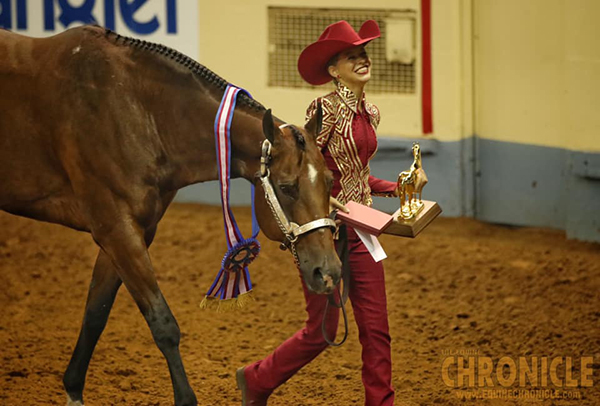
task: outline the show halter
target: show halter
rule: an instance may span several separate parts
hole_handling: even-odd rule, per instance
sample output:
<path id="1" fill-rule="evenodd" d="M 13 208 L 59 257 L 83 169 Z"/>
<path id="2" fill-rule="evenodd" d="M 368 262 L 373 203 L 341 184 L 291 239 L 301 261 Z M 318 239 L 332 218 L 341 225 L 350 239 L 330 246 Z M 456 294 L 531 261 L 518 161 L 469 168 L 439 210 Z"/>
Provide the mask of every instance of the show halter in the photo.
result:
<path id="1" fill-rule="evenodd" d="M 229 84 L 225 91 L 215 121 L 215 140 L 220 186 L 221 198 L 226 240 L 228 250 L 223 258 L 220 271 L 199 307 L 204 308 L 216 306 L 218 310 L 229 310 L 238 307 L 242 307 L 251 297 L 252 285 L 248 269 L 248 265 L 256 258 L 260 251 L 260 244 L 256 238 L 259 232 L 259 228 L 255 213 L 254 200 L 254 185 L 251 186 L 252 204 L 252 238 L 244 239 L 237 225 L 229 204 L 230 187 L 231 149 L 230 128 L 238 94 L 240 90 L 250 96 L 248 92 Z"/>
<path id="2" fill-rule="evenodd" d="M 300 264 L 295 244 L 300 236 L 316 229 L 323 228 L 330 228 L 334 233 L 337 227 L 335 221 L 329 218 L 323 218 L 311 221 L 305 224 L 301 225 L 289 220 L 279 202 L 270 179 L 270 171 L 268 166 L 271 154 L 271 144 L 268 140 L 264 140 L 262 146 L 262 151 L 260 165 L 260 182 L 265 194 L 265 199 L 275 219 L 277 224 L 285 237 L 280 246 L 282 250 L 289 249 L 293 256 L 296 266 L 300 269 Z M 285 124 L 279 127 L 281 130 L 290 124 Z"/>
<path id="3" fill-rule="evenodd" d="M 226 89 L 215 120 L 215 139 L 221 194 L 222 206 L 228 250 L 223 259 L 221 269 L 211 287 L 199 307 L 204 308 L 216 306 L 218 310 L 227 310 L 243 306 L 251 296 L 252 285 L 247 267 L 256 257 L 260 250 L 260 245 L 256 239 L 259 229 L 254 206 L 254 188 L 252 184 L 252 238 L 244 239 L 236 223 L 229 204 L 231 147 L 230 134 L 230 128 L 238 93 L 242 91 L 250 96 L 248 92 L 229 84 Z M 267 138 L 262 142 L 259 180 L 265 194 L 265 198 L 278 225 L 285 237 L 281 248 L 289 248 L 293 255 L 296 265 L 300 266 L 295 244 L 300 236 L 319 228 L 330 228 L 334 233 L 336 228 L 336 222 L 329 218 L 325 218 L 314 220 L 302 225 L 289 221 L 278 200 L 270 179 L 271 143 Z M 290 125 L 283 124 L 278 128 L 282 129 Z"/>

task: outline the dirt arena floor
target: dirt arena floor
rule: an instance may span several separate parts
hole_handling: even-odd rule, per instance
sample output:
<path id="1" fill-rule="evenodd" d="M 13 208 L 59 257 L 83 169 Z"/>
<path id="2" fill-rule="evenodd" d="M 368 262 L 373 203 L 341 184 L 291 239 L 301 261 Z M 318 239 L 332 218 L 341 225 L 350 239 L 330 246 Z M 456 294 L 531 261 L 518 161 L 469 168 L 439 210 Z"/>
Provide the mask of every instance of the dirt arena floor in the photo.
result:
<path id="1" fill-rule="evenodd" d="M 562 231 L 495 226 L 467 219 L 439 218 L 415 240 L 386 236 L 380 239 L 389 256 L 385 261 L 397 405 L 494 405 L 503 404 L 600 405 L 600 245 L 566 240 Z M 280 251 L 277 245 L 262 238 L 263 251 L 251 268 L 257 301 L 235 314 L 219 314 L 197 307 L 220 265 L 224 247 L 220 208 L 177 204 L 171 207 L 161 225 L 151 252 L 159 283 L 183 331 L 181 353 L 200 405 L 240 405 L 234 374 L 237 367 L 263 357 L 303 325 L 304 315 L 300 281 L 289 253 Z M 79 331 L 91 270 L 98 250 L 88 234 L 0 213 L 0 406 L 64 405 L 65 399 L 61 380 Z M 97 347 L 87 378 L 86 406 L 123 405 L 172 405 L 172 391 L 167 367 L 130 295 L 121 287 L 107 327 Z M 274 393 L 270 405 L 362 405 L 364 401 L 360 376 L 361 360 L 357 331 L 351 315 L 350 339 L 342 348 L 329 349 Z M 479 360 L 489 357 L 496 363 L 502 356 L 531 361 L 533 357 L 573 359 L 572 375 L 579 388 L 515 383 L 508 389 L 501 386 L 469 387 L 444 384 L 444 359 L 461 355 Z M 581 357 L 595 357 L 584 369 L 591 371 L 592 386 L 581 386 Z M 459 399 L 462 388 L 482 396 L 522 396 L 518 399 Z M 237 209 L 239 223 L 246 232 L 250 229 L 248 209 Z M 543 392 L 528 392 L 544 399 L 527 400 L 523 391 L 536 389 Z M 564 363 L 557 373 L 559 382 L 566 382 Z M 456 365 L 448 369 L 450 378 L 456 375 Z"/>

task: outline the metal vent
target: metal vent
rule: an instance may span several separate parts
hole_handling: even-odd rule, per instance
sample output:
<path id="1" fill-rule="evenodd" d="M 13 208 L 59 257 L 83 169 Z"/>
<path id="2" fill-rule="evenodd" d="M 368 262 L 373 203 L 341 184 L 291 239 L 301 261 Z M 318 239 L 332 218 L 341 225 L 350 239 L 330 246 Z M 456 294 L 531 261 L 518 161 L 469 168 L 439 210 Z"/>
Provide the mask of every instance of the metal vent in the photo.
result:
<path id="1" fill-rule="evenodd" d="M 416 16 L 415 11 L 362 9 L 333 9 L 269 7 L 269 68 L 268 85 L 292 88 L 315 88 L 302 80 L 297 70 L 297 60 L 302 50 L 311 43 L 317 40 L 322 31 L 330 24 L 342 20 L 347 20 L 357 31 L 365 20 L 372 19 L 378 22 L 382 36 L 368 45 L 367 50 L 373 62 L 372 78 L 368 85 L 368 93 L 415 93 L 416 80 L 415 76 L 416 62 L 413 58 L 408 64 L 405 57 L 402 62 L 389 56 L 396 54 L 387 49 L 396 42 L 393 38 L 387 38 L 388 23 L 402 21 L 414 28 Z M 414 31 L 410 42 L 411 54 L 414 55 Z M 401 38 L 401 42 L 406 46 L 406 38 Z"/>

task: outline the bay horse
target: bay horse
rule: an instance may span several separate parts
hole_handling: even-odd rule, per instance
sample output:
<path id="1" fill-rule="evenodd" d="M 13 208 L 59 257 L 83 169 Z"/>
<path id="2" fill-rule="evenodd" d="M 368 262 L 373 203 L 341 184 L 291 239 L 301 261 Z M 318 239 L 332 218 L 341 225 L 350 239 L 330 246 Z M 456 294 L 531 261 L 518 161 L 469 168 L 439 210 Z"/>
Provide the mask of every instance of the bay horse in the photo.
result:
<path id="1" fill-rule="evenodd" d="M 13 214 L 62 225 L 89 233 L 100 248 L 93 271 L 79 337 L 63 379 L 68 406 L 82 405 L 86 373 L 95 346 L 104 328 L 119 287 L 124 283 L 145 318 L 156 344 L 166 359 L 172 380 L 175 406 L 197 405 L 197 401 L 186 375 L 179 351 L 180 329 L 159 288 L 148 252 L 160 220 L 179 189 L 187 185 L 217 179 L 216 157 L 213 124 L 227 81 L 185 55 L 164 46 L 122 36 L 98 26 L 86 26 L 71 29 L 52 37 L 35 39 L 0 29 L 0 209 Z M 275 220 L 258 178 L 268 162 L 269 181 L 281 212 L 294 224 L 303 224 L 327 217 L 332 177 L 315 142 L 321 119 L 315 118 L 303 128 L 287 124 L 276 118 L 258 102 L 240 93 L 231 126 L 231 176 L 244 178 L 258 187 L 255 197 L 258 221 L 265 236 L 276 241 L 286 240 L 279 220 Z M 341 264 L 336 254 L 331 229 L 322 226 L 301 236 L 296 243 L 295 254 L 306 285 L 316 293 L 329 294 L 340 279 Z M 269 157 L 263 155 L 264 139 L 270 140 Z"/>

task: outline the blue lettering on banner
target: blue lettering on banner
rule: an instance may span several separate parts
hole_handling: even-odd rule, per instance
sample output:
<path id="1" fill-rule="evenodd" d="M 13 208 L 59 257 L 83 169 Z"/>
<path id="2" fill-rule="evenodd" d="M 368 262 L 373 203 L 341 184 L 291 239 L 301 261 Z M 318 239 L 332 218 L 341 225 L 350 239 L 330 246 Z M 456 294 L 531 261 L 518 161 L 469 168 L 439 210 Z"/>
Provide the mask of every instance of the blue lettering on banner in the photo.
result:
<path id="1" fill-rule="evenodd" d="M 12 29 L 12 0 L 0 0 L 0 28 Z M 26 0 L 16 0 L 16 19 L 17 17 L 16 25 L 17 29 L 27 29 L 27 5 Z"/>
<path id="2" fill-rule="evenodd" d="M 167 0 L 167 9 L 166 13 L 167 17 L 167 33 L 175 33 L 177 32 L 176 5 L 176 0 Z"/>
<path id="3" fill-rule="evenodd" d="M 133 17 L 135 13 L 147 0 L 133 0 L 132 2 L 128 2 L 128 0 L 119 0 L 120 8 L 123 19 L 126 24 L 131 30 L 141 34 L 148 34 L 153 32 L 157 29 L 159 25 L 155 15 L 150 21 L 146 22 L 142 22 L 136 21 Z"/>
<path id="4" fill-rule="evenodd" d="M 66 27 L 75 22 L 79 22 L 85 24 L 98 24 L 92 13 L 93 8 L 96 0 L 86 0 L 78 7 L 72 7 L 68 0 L 58 0 L 59 7 L 61 8 L 61 13 L 58 19 Z"/>
<path id="5" fill-rule="evenodd" d="M 73 6 L 70 0 L 43 0 L 43 22 L 45 31 L 55 31 L 57 21 L 65 28 L 73 23 L 94 24 L 99 24 L 103 22 L 105 27 L 114 30 L 116 26 L 117 11 L 128 29 L 138 34 L 147 35 L 158 31 L 161 25 L 164 25 L 168 34 L 176 34 L 178 29 L 177 22 L 177 0 L 98 0 L 103 2 L 104 21 L 100 20 L 92 13 L 97 0 L 85 0 L 77 6 Z M 16 10 L 16 29 L 25 31 L 28 27 L 28 15 L 27 10 L 28 0 L 0 0 L 0 28 L 13 29 L 13 4 Z M 162 24 L 156 14 L 146 21 L 140 21 L 136 14 L 140 8 L 150 1 L 156 2 L 160 1 L 165 3 L 166 17 Z M 118 1 L 118 10 L 114 2 Z M 57 8 L 59 13 L 57 18 Z"/>
<path id="6" fill-rule="evenodd" d="M 12 19 L 11 0 L 0 0 L 0 27 L 8 29 L 12 29 Z"/>

